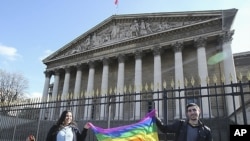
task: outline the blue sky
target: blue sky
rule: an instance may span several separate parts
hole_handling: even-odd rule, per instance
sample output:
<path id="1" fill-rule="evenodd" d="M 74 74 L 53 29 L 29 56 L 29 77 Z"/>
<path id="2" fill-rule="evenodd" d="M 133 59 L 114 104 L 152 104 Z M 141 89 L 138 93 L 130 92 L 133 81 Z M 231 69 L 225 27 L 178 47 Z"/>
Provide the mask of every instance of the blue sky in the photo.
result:
<path id="1" fill-rule="evenodd" d="M 166 12 L 186 11 L 209 10 L 217 10 L 235 8 L 239 9 L 233 27 L 235 29 L 235 33 L 232 46 L 233 53 L 248 51 L 250 51 L 249 32 L 250 34 L 250 10 L 248 10 L 250 6 L 250 0 L 119 0 L 118 6 L 114 5 L 114 0 L 0 0 L 0 69 L 15 73 L 21 73 L 29 80 L 27 95 L 34 97 L 42 96 L 45 78 L 44 74 L 45 66 L 42 62 L 44 58 L 79 36 L 104 20 L 115 14 L 130 14 L 143 13 Z"/>

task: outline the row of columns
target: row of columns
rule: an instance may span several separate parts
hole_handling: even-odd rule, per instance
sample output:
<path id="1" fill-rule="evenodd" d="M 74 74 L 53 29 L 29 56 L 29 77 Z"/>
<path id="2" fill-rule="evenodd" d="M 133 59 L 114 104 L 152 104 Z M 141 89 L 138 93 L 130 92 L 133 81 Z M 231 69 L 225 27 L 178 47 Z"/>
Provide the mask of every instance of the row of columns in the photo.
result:
<path id="1" fill-rule="evenodd" d="M 206 38 L 200 37 L 194 40 L 197 48 L 198 70 L 201 81 L 201 86 L 205 86 L 208 73 L 206 55 Z M 184 88 L 184 84 L 183 61 L 182 56 L 183 42 L 177 42 L 174 44 L 172 44 L 175 54 L 175 88 Z M 224 59 L 224 73 L 227 77 L 229 74 L 233 74 L 235 79 L 232 81 L 236 82 L 234 63 L 231 48 L 231 40 L 225 38 L 232 37 L 227 35 L 231 33 L 230 32 L 223 36 L 223 42 L 222 47 L 223 51 L 228 57 Z M 162 91 L 161 60 L 161 47 L 155 47 L 153 51 L 154 53 L 154 85 L 158 87 L 154 87 L 154 91 Z M 136 92 L 140 92 L 140 87 L 138 87 L 142 85 L 142 65 L 141 52 L 136 50 L 135 55 L 135 76 L 134 83 L 136 87 Z M 117 94 L 123 94 L 125 72 L 125 64 L 123 55 L 118 55 L 118 67 L 117 90 Z M 104 57 L 103 62 L 102 81 L 101 86 L 102 94 L 107 94 L 108 90 L 109 59 Z M 95 70 L 94 63 L 90 61 L 89 66 L 89 72 L 87 88 L 87 94 L 93 91 L 94 85 L 94 78 Z M 77 67 L 77 70 L 75 83 L 74 94 L 75 96 L 80 94 L 80 90 L 82 74 L 82 69 L 80 63 Z M 185 99 L 180 100 L 182 101 L 176 100 L 176 118 L 180 117 L 185 116 Z M 69 88 L 70 73 L 69 68 L 65 68 L 65 75 L 62 96 L 67 95 Z M 209 117 L 210 107 L 210 103 L 208 102 L 208 98 L 202 98 L 203 116 L 205 117 Z M 58 87 L 60 78 L 59 75 L 59 71 L 56 70 L 54 76 L 54 85 L 52 93 L 52 96 L 56 96 L 58 93 Z M 123 112 L 124 108 L 122 103 L 117 103 L 115 109 L 115 119 L 123 119 Z M 48 92 L 50 81 L 51 75 L 48 73 L 46 73 L 45 77 L 45 82 L 43 94 L 43 97 L 48 97 Z M 140 118 L 140 103 L 136 102 L 134 108 L 133 116 L 136 120 Z M 163 117 L 163 111 L 162 102 L 158 101 L 154 103 L 157 107 L 160 117 Z M 85 106 L 85 112 L 84 119 L 90 119 L 91 106 Z M 101 119 L 104 118 L 104 114 L 105 108 L 103 104 L 101 107 Z M 156 94 L 152 96 L 155 99 L 162 99 L 162 95 L 156 95 Z M 116 101 L 123 101 L 123 97 L 117 97 Z M 202 95 L 207 95 L 207 90 L 202 90 Z M 140 101 L 140 96 L 135 96 L 136 101 Z M 227 103 L 230 104 L 231 100 L 227 98 Z M 180 92 L 180 96 L 184 96 L 184 92 Z M 104 98 L 102 98 L 100 102 L 105 103 Z M 86 104 L 90 104 L 93 102 L 88 100 Z M 73 109 L 74 114 L 76 113 L 76 109 Z M 230 83 L 228 79 L 225 83 Z M 179 96 L 179 93 L 176 93 L 176 96 Z"/>

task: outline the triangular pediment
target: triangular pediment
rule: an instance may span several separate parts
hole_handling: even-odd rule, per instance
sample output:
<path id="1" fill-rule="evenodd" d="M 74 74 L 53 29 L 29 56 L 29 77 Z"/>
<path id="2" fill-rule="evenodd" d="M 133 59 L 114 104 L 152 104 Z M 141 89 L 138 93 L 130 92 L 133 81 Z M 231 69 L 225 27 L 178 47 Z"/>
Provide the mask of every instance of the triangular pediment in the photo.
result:
<path id="1" fill-rule="evenodd" d="M 218 18 L 222 19 L 223 15 L 222 10 L 214 10 L 210 11 L 200 11 L 178 12 L 151 13 L 138 14 L 118 15 L 114 15 L 105 20 L 94 27 L 66 45 L 42 61 L 45 63 L 53 60 L 62 58 L 83 52 L 85 52 L 99 48 L 101 48 L 104 46 L 111 45 L 116 43 L 125 41 L 129 39 L 138 38 L 142 38 L 146 36 L 154 35 L 158 33 L 167 32 L 176 28 L 180 28 L 190 26 L 195 24 L 199 25 L 199 23 L 210 22 L 214 20 L 218 20 Z M 230 9 L 229 12 L 234 17 L 237 11 L 236 9 Z"/>

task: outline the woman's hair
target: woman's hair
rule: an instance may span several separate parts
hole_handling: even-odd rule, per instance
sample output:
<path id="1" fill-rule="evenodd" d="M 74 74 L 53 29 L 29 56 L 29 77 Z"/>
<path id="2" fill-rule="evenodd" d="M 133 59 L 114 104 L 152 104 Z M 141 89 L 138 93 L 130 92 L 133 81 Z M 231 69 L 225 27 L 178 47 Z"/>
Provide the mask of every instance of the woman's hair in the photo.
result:
<path id="1" fill-rule="evenodd" d="M 66 117 L 67 113 L 70 113 L 68 112 L 73 113 L 69 110 L 64 110 L 66 111 L 63 111 L 60 117 L 57 122 L 58 127 L 59 126 L 62 125 Z M 72 122 L 69 124 L 74 124 L 75 126 L 75 122 L 73 120 L 73 114 L 72 116 Z"/>

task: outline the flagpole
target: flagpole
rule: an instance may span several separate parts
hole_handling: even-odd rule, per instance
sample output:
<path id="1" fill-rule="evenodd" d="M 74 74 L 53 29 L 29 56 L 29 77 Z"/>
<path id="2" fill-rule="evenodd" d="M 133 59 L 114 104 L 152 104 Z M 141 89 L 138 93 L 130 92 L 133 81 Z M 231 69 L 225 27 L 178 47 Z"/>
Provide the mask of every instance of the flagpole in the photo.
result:
<path id="1" fill-rule="evenodd" d="M 116 5 L 116 10 L 115 15 L 119 14 L 118 13 L 119 0 L 114 0 L 114 4 Z"/>

